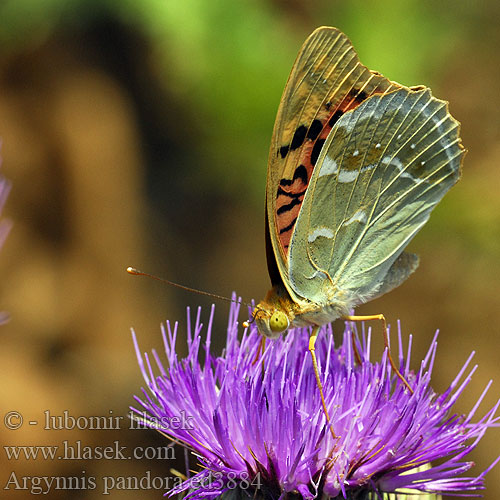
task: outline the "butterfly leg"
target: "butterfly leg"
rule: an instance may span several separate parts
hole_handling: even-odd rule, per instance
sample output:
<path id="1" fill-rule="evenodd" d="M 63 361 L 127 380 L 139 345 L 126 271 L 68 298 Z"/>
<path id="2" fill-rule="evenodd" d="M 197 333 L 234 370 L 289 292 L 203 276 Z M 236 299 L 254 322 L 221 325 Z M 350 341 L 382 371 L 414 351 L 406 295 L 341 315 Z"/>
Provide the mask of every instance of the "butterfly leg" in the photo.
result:
<path id="1" fill-rule="evenodd" d="M 264 336 L 262 334 L 258 349 L 257 350 L 256 355 L 252 363 L 252 365 L 255 365 L 259 359 L 262 353 L 263 354 L 264 353 L 266 340 Z"/>
<path id="2" fill-rule="evenodd" d="M 356 338 L 354 330 L 351 331 L 352 344 L 355 358 L 356 362 L 360 365 L 362 365 L 362 361 L 356 343 Z"/>
<path id="3" fill-rule="evenodd" d="M 391 367 L 394 372 L 403 383 L 412 395 L 414 392 L 406 380 L 400 372 L 393 360 L 389 344 L 389 337 L 386 319 L 383 314 L 378 314 L 376 315 L 354 316 L 344 316 L 342 319 L 349 321 L 363 321 L 378 320 L 382 321 L 383 326 L 384 338 L 384 345 L 387 350 L 388 357 Z"/>
<path id="4" fill-rule="evenodd" d="M 330 417 L 327 409 L 323 391 L 323 386 L 320 377 L 317 360 L 315 353 L 315 345 L 320 326 L 314 326 L 311 333 L 309 341 L 309 351 L 311 355 L 317 384 L 320 394 L 324 413 L 329 427 L 331 432 L 334 439 L 338 439 L 331 425 Z"/>

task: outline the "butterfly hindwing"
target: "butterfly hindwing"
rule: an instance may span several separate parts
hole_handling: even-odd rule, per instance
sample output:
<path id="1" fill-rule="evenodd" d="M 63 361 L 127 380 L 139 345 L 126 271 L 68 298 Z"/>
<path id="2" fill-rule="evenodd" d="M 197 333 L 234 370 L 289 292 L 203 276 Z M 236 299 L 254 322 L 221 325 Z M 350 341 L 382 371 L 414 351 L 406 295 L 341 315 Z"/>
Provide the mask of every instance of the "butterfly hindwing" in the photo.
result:
<path id="1" fill-rule="evenodd" d="M 400 260 L 396 268 L 392 267 L 408 243 L 427 220 L 433 208 L 459 178 L 461 161 L 464 151 L 458 135 L 459 125 L 448 112 L 446 103 L 432 97 L 429 90 L 401 88 L 389 93 L 370 97 L 353 110 L 342 115 L 329 134 L 308 185 L 290 244 L 289 257 L 289 283 L 295 294 L 319 304 L 328 303 L 338 293 L 353 306 L 379 295 L 380 290 L 397 286 L 413 269 L 416 264 L 414 260 Z"/>
<path id="2" fill-rule="evenodd" d="M 272 254 L 268 254 L 269 267 L 277 267 L 284 283 L 288 285 L 288 258 L 289 246 L 308 185 L 330 131 L 344 114 L 356 108 L 370 96 L 387 93 L 401 86 L 368 69 L 361 64 L 349 39 L 337 29 L 324 27 L 315 30 L 303 45 L 293 67 L 279 107 L 270 150 L 266 198 L 269 235 L 276 260 L 269 263 Z"/>
<path id="3" fill-rule="evenodd" d="M 371 296 L 370 299 L 373 299 L 382 295 L 392 290 L 402 284 L 409 276 L 412 273 L 416 270 L 419 264 L 419 257 L 415 254 L 406 252 L 402 252 L 389 269 L 383 280 L 383 281 L 375 295 Z"/>

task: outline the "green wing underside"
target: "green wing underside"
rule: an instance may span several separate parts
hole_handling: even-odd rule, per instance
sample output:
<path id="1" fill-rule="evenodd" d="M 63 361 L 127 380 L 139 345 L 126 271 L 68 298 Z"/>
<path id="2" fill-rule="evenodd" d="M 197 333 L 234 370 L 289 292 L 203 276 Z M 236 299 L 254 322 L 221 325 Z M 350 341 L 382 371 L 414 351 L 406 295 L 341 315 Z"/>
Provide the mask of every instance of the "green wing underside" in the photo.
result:
<path id="1" fill-rule="evenodd" d="M 459 178 L 461 161 L 464 151 L 459 138 L 459 124 L 448 112 L 446 103 L 432 97 L 429 89 L 415 90 L 403 88 L 388 94 L 370 97 L 356 109 L 343 115 L 331 131 L 324 145 L 310 181 L 291 241 L 289 256 L 289 271 L 290 285 L 296 294 L 320 304 L 327 304 L 340 297 L 353 306 L 379 295 L 400 284 L 416 268 L 417 260 L 408 254 L 398 259 L 408 243 L 429 218 L 430 212 Z"/>

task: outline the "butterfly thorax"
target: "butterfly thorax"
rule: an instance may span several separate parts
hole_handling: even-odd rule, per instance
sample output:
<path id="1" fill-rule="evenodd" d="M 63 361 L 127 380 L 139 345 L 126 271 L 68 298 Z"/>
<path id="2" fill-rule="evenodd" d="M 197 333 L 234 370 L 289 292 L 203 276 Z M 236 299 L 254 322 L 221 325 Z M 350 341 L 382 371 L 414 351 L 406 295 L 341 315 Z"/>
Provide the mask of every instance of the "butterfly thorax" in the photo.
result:
<path id="1" fill-rule="evenodd" d="M 321 305 L 305 299 L 302 300 L 292 299 L 284 286 L 281 284 L 274 286 L 267 294 L 265 298 L 257 305 L 253 313 L 259 332 L 263 335 L 270 338 L 276 338 L 287 329 L 295 327 L 303 327 L 321 325 L 329 323 L 342 316 L 348 314 L 349 308 L 345 301 L 341 300 L 333 300 L 326 304 Z"/>

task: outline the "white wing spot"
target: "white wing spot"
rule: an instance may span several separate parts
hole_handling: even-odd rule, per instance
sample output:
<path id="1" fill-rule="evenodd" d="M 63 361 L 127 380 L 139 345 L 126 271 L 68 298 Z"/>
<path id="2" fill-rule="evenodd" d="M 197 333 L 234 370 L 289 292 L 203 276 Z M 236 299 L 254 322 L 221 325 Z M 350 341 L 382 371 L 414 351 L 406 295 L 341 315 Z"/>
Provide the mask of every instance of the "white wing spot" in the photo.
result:
<path id="1" fill-rule="evenodd" d="M 373 169 L 377 166 L 375 164 L 371 164 L 361 168 L 360 170 L 341 170 L 338 177 L 338 183 L 346 183 L 353 182 L 357 178 L 359 174 Z"/>
<path id="2" fill-rule="evenodd" d="M 346 226 L 347 226 L 355 222 L 364 223 L 367 219 L 366 214 L 363 209 L 359 209 L 346 221 L 341 225 Z"/>
<path id="3" fill-rule="evenodd" d="M 354 181 L 357 177 L 360 171 L 356 170 L 341 170 L 338 177 L 338 182 L 341 183 L 349 183 Z"/>
<path id="4" fill-rule="evenodd" d="M 325 272 L 318 270 L 317 270 L 310 276 L 305 276 L 305 278 L 309 280 L 313 280 L 317 278 L 319 278 L 323 280 L 325 280 L 327 279 L 327 275 Z"/>
<path id="5" fill-rule="evenodd" d="M 454 160 L 454 156 L 451 147 L 453 144 L 453 143 L 449 141 L 441 141 L 442 146 L 443 144 L 443 149 L 445 152 L 450 162 Z"/>
<path id="6" fill-rule="evenodd" d="M 404 167 L 401 161 L 396 157 L 392 158 L 389 156 L 385 156 L 382 160 L 382 164 L 394 166 L 400 173 L 400 178 L 407 178 L 413 181 L 418 183 L 422 181 L 421 180 L 416 178 L 409 173 L 404 170 Z"/>
<path id="7" fill-rule="evenodd" d="M 356 149 L 353 153 L 353 156 L 358 156 L 359 154 L 359 150 Z"/>
<path id="8" fill-rule="evenodd" d="M 425 165 L 425 161 L 421 161 L 420 163 L 422 166 Z"/>
<path id="9" fill-rule="evenodd" d="M 443 118 L 439 119 L 437 113 L 431 118 L 437 130 L 443 135 L 447 133 L 446 128 L 450 120 L 449 114 L 447 114 Z M 450 149 L 453 143 L 449 139 L 445 138 L 440 141 L 440 143 L 444 150 L 450 162 L 454 160 L 455 158 L 451 149 Z M 425 115 L 428 116 L 428 114 Z"/>
<path id="10" fill-rule="evenodd" d="M 309 244 L 315 241 L 318 237 L 324 237 L 329 239 L 333 238 L 334 234 L 334 232 L 330 229 L 326 227 L 318 227 L 313 230 L 313 231 L 309 233 L 308 240 Z"/>
<path id="11" fill-rule="evenodd" d="M 379 143 L 377 143 L 375 147 L 376 149 L 377 147 L 377 149 L 381 147 L 381 144 Z"/>
<path id="12" fill-rule="evenodd" d="M 346 135 L 351 134 L 353 130 L 358 124 L 358 120 L 354 119 L 352 114 L 349 119 L 343 117 L 347 116 L 345 115 L 339 119 L 338 125 L 339 131 L 342 129 L 344 130 Z M 370 119 L 376 122 L 382 119 L 382 112 L 377 110 L 372 112 Z M 365 107 L 364 111 L 373 110 L 373 107 L 369 108 L 370 107 Z"/>
<path id="13" fill-rule="evenodd" d="M 401 139 L 402 135 L 400 134 L 398 134 L 397 138 L 398 140 Z"/>
<path id="14" fill-rule="evenodd" d="M 338 166 L 336 161 L 327 157 L 325 157 L 319 173 L 319 177 L 336 174 L 338 173 Z"/>
<path id="15" fill-rule="evenodd" d="M 416 145 L 415 144 L 411 144 L 411 149 L 415 149 Z"/>

